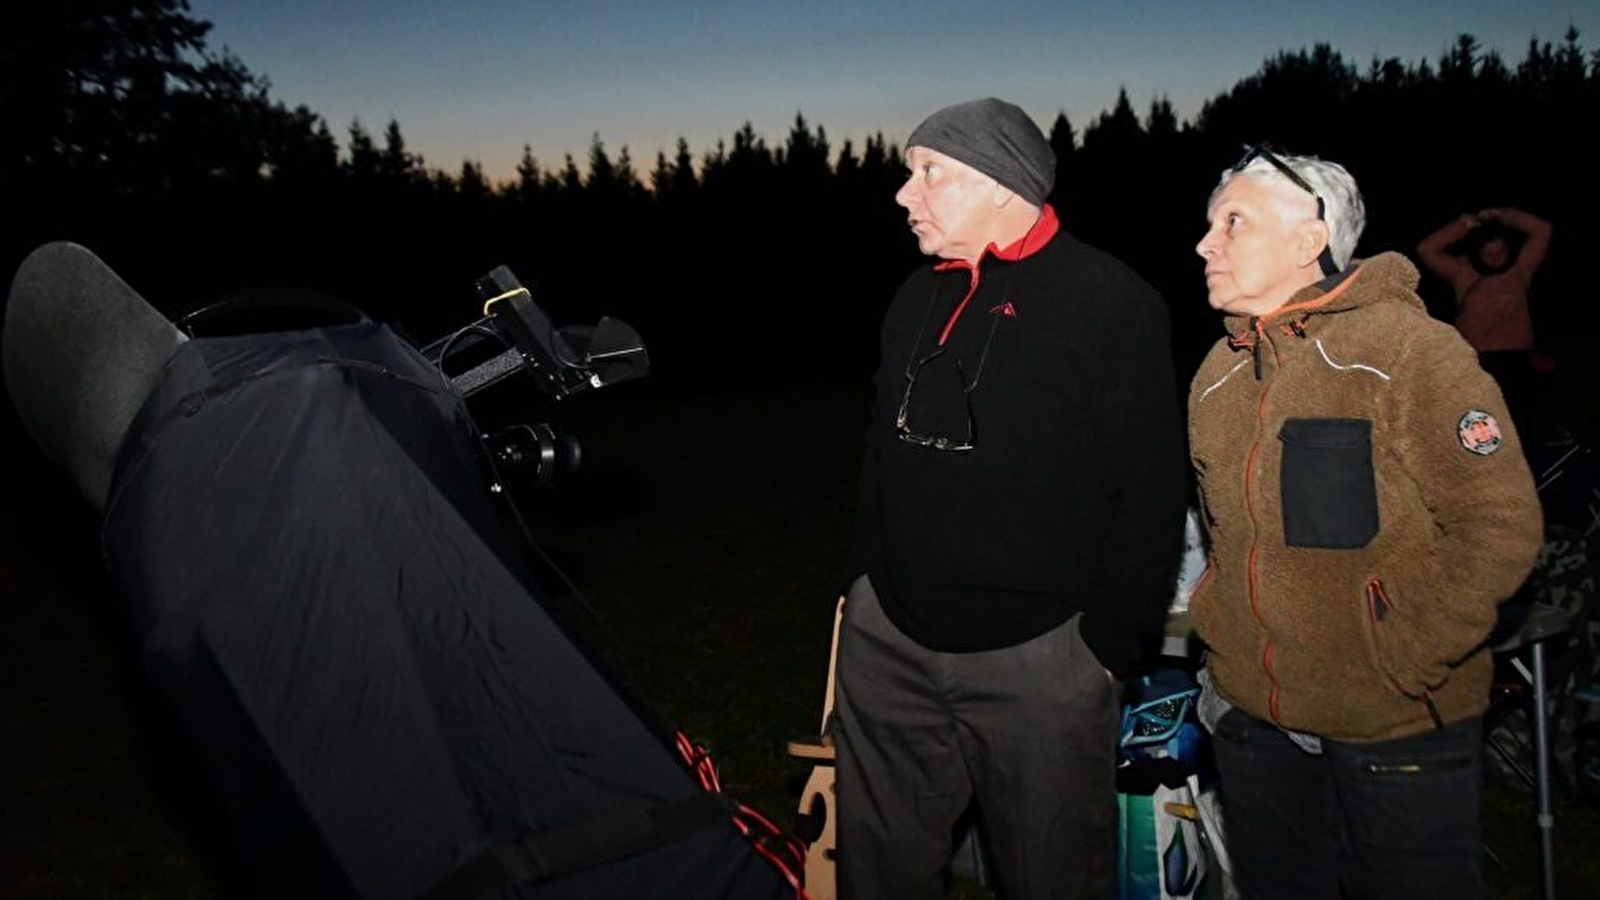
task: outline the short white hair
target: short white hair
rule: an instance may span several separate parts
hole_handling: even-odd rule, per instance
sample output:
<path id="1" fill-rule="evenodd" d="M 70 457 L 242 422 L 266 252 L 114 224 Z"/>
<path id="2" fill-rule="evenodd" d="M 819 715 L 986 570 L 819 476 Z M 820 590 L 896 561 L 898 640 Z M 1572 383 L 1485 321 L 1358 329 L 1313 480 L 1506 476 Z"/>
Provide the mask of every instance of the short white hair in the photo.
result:
<path id="1" fill-rule="evenodd" d="M 1313 188 L 1316 194 L 1323 202 L 1323 218 L 1329 230 L 1329 250 L 1338 269 L 1342 270 L 1348 266 L 1366 223 L 1364 203 L 1354 179 L 1344 167 L 1336 163 L 1315 157 L 1273 153 L 1273 157 L 1286 166 Z M 1240 175 L 1261 181 L 1275 181 L 1303 194 L 1304 188 L 1297 184 L 1267 158 L 1257 154 L 1242 168 L 1225 170 L 1207 205 L 1215 202 L 1216 196 L 1233 177 Z"/>

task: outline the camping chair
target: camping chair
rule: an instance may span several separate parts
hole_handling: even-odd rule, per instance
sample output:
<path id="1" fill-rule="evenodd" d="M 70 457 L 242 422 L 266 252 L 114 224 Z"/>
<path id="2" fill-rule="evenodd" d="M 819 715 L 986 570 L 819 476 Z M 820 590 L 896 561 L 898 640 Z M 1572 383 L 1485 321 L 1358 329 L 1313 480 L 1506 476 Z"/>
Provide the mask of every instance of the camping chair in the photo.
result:
<path id="1" fill-rule="evenodd" d="M 1489 640 L 1496 657 L 1496 682 L 1484 723 L 1485 745 L 1494 754 L 1487 761 L 1512 774 L 1533 792 L 1541 847 L 1543 898 L 1554 898 L 1552 786 L 1581 786 L 1586 762 L 1574 746 L 1591 711 L 1584 709 L 1596 682 L 1594 569 L 1587 549 L 1600 523 L 1599 493 L 1592 454 L 1584 444 L 1542 448 L 1531 455 L 1546 525 L 1545 541 L 1535 568 L 1522 592 L 1501 606 L 1501 623 Z M 1539 464 L 1545 452 L 1553 457 Z"/>
<path id="2" fill-rule="evenodd" d="M 841 597 L 836 606 L 831 640 L 829 662 L 820 728 L 817 734 L 791 740 L 786 747 L 791 757 L 812 761 L 814 765 L 803 789 L 798 809 L 798 832 L 809 844 L 804 867 L 807 893 L 814 900 L 834 900 L 837 891 L 834 858 L 836 846 L 836 818 L 834 806 L 835 752 L 831 730 L 839 634 L 845 598 Z"/>
<path id="3" fill-rule="evenodd" d="M 1551 734 L 1558 729 L 1551 724 L 1563 692 L 1558 688 L 1555 698 L 1551 695 L 1547 664 L 1547 645 L 1560 652 L 1569 648 L 1571 635 L 1571 612 L 1553 606 L 1535 604 L 1515 632 L 1492 647 L 1497 656 L 1507 660 L 1532 691 L 1525 694 L 1520 691 L 1504 692 L 1497 684 L 1496 699 L 1511 698 L 1492 704 L 1485 722 L 1486 745 L 1534 790 L 1535 796 L 1535 816 L 1540 836 L 1543 894 L 1545 900 L 1554 899 L 1553 850 L 1554 819 L 1550 796 L 1552 769 Z M 1523 711 L 1531 720 L 1531 739 L 1532 773 L 1519 762 L 1515 741 L 1508 741 L 1503 729 L 1497 728 L 1508 711 Z M 1556 683 L 1564 686 L 1568 680 L 1563 676 Z"/>

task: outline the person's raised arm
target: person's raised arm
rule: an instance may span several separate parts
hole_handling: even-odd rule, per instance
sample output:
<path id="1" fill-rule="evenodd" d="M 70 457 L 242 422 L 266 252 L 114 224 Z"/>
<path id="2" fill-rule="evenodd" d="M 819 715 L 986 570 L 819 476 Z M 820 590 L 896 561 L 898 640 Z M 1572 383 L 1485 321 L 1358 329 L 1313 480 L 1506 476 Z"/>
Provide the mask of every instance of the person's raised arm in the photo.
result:
<path id="1" fill-rule="evenodd" d="M 1486 219 L 1492 218 L 1523 232 L 1527 237 L 1518 254 L 1517 260 L 1512 270 L 1530 277 L 1547 255 L 1553 230 L 1549 222 L 1527 211 L 1514 207 L 1498 207 L 1483 211 L 1479 216 Z"/>
<path id="2" fill-rule="evenodd" d="M 1416 248 L 1419 261 L 1433 274 L 1451 283 L 1453 288 L 1460 289 L 1458 281 L 1475 277 L 1476 273 L 1469 262 L 1462 257 L 1449 254 L 1446 248 L 1463 238 L 1478 224 L 1479 218 L 1471 214 L 1462 214 L 1444 225 L 1423 239 Z"/>

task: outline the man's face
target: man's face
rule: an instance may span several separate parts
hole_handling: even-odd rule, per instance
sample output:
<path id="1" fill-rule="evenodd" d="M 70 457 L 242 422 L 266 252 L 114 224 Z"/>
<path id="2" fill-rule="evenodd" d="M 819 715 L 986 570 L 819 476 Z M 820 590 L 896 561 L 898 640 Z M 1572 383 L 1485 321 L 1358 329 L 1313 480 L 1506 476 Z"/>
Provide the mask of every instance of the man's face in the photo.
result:
<path id="1" fill-rule="evenodd" d="M 895 195 L 896 202 L 908 210 L 908 224 L 915 235 L 922 253 L 947 259 L 961 259 L 975 263 L 988 243 L 989 229 L 996 214 L 994 181 L 971 167 L 942 153 L 914 145 L 906 152 L 906 162 L 910 172 L 905 182 Z"/>
<path id="2" fill-rule="evenodd" d="M 1229 180 L 1215 198 L 1208 212 L 1208 230 L 1195 249 L 1204 260 L 1209 303 L 1213 308 L 1230 314 L 1259 316 L 1277 309 L 1302 287 L 1315 282 L 1320 274 L 1314 255 L 1307 261 L 1302 232 L 1308 220 L 1315 220 L 1315 198 L 1291 184 L 1237 176 Z"/>

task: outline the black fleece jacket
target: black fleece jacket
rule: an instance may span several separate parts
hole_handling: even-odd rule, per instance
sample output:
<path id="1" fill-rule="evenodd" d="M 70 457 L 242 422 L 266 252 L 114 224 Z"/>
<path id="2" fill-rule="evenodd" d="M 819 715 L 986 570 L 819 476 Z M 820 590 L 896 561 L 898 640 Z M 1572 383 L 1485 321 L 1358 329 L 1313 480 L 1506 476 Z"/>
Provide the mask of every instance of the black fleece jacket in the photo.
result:
<path id="1" fill-rule="evenodd" d="M 868 428 L 849 578 L 868 573 L 889 617 L 906 635 L 934 650 L 960 652 L 994 649 L 1022 643 L 1083 611 L 1082 634 L 1103 665 L 1120 675 L 1130 673 L 1158 646 L 1181 548 L 1186 492 L 1183 437 L 1170 350 L 1167 310 L 1157 292 L 1120 261 L 1059 231 L 1019 260 L 1015 248 L 984 254 L 975 271 L 962 262 L 924 266 L 903 282 L 884 319 L 874 419 Z M 916 435 L 965 439 L 970 419 L 974 449 L 951 453 L 898 438 L 897 417 L 907 393 L 908 370 L 915 370 L 906 426 Z"/>

